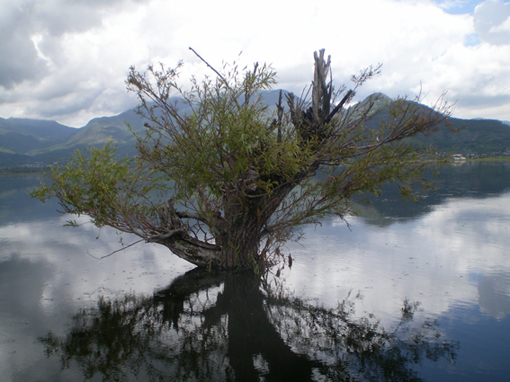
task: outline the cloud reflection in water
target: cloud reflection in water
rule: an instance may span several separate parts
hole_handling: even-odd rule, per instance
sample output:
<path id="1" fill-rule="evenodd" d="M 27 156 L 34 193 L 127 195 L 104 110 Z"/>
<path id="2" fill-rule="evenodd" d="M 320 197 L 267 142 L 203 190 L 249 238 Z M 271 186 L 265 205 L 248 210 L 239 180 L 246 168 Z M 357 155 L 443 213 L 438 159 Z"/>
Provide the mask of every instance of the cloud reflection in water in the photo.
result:
<path id="1" fill-rule="evenodd" d="M 321 228 L 307 227 L 303 246 L 289 245 L 295 261 L 293 267 L 282 271 L 283 283 L 290 294 L 307 303 L 312 301 L 326 310 L 334 309 L 350 293 L 361 297 L 352 301 L 353 312 L 351 318 L 355 321 L 374 314 L 388 333 L 399 327 L 402 301 L 420 301 L 420 309 L 414 313 L 415 322 L 454 316 L 475 330 L 481 318 L 465 318 L 454 312 L 476 311 L 494 321 L 506 322 L 510 308 L 510 258 L 506 250 L 510 247 L 510 196 L 505 185 L 494 187 L 494 173 L 502 173 L 500 179 L 509 179 L 500 167 L 484 167 L 479 179 L 468 167 L 457 169 L 463 176 L 445 178 L 450 182 L 441 188 L 441 193 L 431 194 L 420 206 L 397 205 L 388 194 L 384 200 L 376 202 L 372 210 L 350 220 L 352 232 L 339 220 L 325 220 Z M 57 216 L 53 207 L 36 203 L 22 194 L 24 187 L 15 193 L 0 189 L 0 375 L 11 376 L 11 380 L 51 380 L 60 366 L 53 361 L 44 358 L 41 343 L 34 344 L 34 338 L 46 336 L 49 329 L 56 337 L 66 335 L 71 317 L 82 309 L 95 309 L 102 295 L 109 301 L 120 301 L 128 294 L 142 300 L 153 294 L 155 288 L 162 288 L 193 267 L 168 253 L 166 248 L 142 244 L 99 261 L 88 254 L 100 257 L 120 248 L 120 235 L 109 229 L 98 230 L 89 224 L 77 229 L 61 227 L 69 217 Z M 267 356 L 253 356 L 253 363 L 259 371 L 269 367 Z M 75 371 L 67 370 L 60 374 L 62 380 L 76 380 Z M 506 337 L 494 334 L 491 346 L 497 348 L 496 341 L 504 342 Z M 287 343 L 294 351 L 307 344 L 297 341 Z M 137 240 L 130 235 L 121 235 L 125 244 Z M 212 297 L 224 291 L 219 287 L 210 291 Z M 284 325 L 279 333 L 283 337 L 290 328 Z M 466 179 L 473 181 L 477 187 L 467 188 Z M 275 307 L 265 311 L 274 315 L 280 314 Z M 502 346 L 497 354 L 505 354 Z M 472 358 L 465 358 L 470 367 Z M 11 177 L 6 184 L 14 184 Z"/>
<path id="2" fill-rule="evenodd" d="M 350 289 L 362 291 L 365 310 L 378 312 L 390 320 L 395 309 L 403 298 L 418 299 L 426 312 L 431 315 L 439 315 L 457 305 L 476 304 L 484 299 L 498 299 L 499 313 L 489 313 L 495 317 L 505 317 L 510 311 L 506 307 L 510 301 L 510 289 L 507 281 L 510 274 L 510 258 L 507 253 L 510 246 L 510 193 L 483 199 L 463 198 L 452 198 L 439 205 L 432 207 L 430 212 L 417 218 L 395 220 L 383 227 L 371 224 L 365 217 L 352 217 L 350 231 L 341 220 L 327 220 L 320 229 L 311 227 L 306 230 L 305 246 L 291 246 L 295 261 L 292 271 L 285 273 L 286 281 L 296 289 L 296 293 L 321 300 L 331 305 Z M 483 298 L 480 289 L 485 285 L 483 279 L 498 277 L 499 290 L 484 288 Z"/>

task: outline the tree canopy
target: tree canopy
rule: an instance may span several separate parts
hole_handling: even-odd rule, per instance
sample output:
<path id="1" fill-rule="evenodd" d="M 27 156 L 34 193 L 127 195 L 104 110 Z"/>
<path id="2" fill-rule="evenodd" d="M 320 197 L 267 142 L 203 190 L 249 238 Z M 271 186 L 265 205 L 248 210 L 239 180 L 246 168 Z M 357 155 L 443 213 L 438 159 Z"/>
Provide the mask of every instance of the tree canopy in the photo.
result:
<path id="1" fill-rule="evenodd" d="M 87 156 L 77 152 L 72 161 L 63 167 L 52 168 L 49 176 L 52 182 L 35 190 L 32 195 L 43 200 L 57 196 L 65 213 L 88 215 L 96 226 L 111 226 L 121 231 L 136 234 L 144 241 L 164 245 L 178 256 L 200 267 L 227 269 L 261 269 L 282 255 L 280 245 L 299 236 L 297 228 L 305 224 L 319 223 L 322 218 L 333 215 L 343 217 L 352 212 L 350 202 L 355 195 L 367 192 L 377 194 L 385 182 L 396 182 L 404 196 L 413 196 L 413 185 L 427 186 L 420 174 L 432 164 L 444 159 L 432 148 L 418 146 L 408 139 L 418 134 L 428 134 L 448 118 L 449 108 L 443 103 L 432 109 L 404 99 L 385 102 L 385 118 L 379 118 L 377 114 L 381 99 L 374 95 L 363 102 L 353 102 L 357 89 L 380 72 L 380 66 L 366 68 L 352 78 L 352 89 L 342 86 L 335 88 L 329 59 L 322 50 L 314 53 L 314 79 L 300 97 L 281 91 L 277 103 L 271 106 L 263 98 L 276 84 L 276 73 L 270 65 L 256 63 L 241 70 L 235 63 L 217 70 L 198 55 L 214 75 L 203 79 L 191 78 L 189 90 L 185 90 L 178 82 L 181 63 L 172 68 L 150 66 L 144 73 L 131 68 L 127 80 L 128 90 L 135 92 L 140 101 L 139 111 L 147 120 L 145 133 L 137 136 L 137 157 L 116 160 L 114 146 L 110 144 L 101 149 L 90 148 Z M 377 123 L 367 123 L 378 117 Z"/>

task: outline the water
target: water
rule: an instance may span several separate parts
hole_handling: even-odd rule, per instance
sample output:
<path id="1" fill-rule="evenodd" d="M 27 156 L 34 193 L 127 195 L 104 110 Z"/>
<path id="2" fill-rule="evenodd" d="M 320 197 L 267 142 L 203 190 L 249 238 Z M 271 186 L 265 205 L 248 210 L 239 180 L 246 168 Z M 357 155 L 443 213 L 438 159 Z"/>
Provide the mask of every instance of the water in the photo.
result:
<path id="1" fill-rule="evenodd" d="M 510 167 L 505 164 L 464 164 L 443 169 L 437 188 L 418 204 L 403 203 L 391 188 L 368 206 L 359 206 L 359 216 L 349 218 L 350 228 L 340 219 L 326 219 L 320 227 L 305 227 L 305 241 L 287 246 L 294 263 L 260 281 L 246 276 L 214 276 L 194 271 L 192 266 L 155 245 L 141 244 L 101 260 L 97 259 L 137 239 L 106 228 L 99 231 L 88 223 L 79 228 L 63 228 L 68 217 L 57 214 L 58 203 L 41 204 L 24 193 L 37 183 L 38 174 L 0 175 L 0 376 L 2 381 L 205 380 L 279 381 L 284 380 L 345 380 L 504 381 L 508 380 L 510 351 Z"/>

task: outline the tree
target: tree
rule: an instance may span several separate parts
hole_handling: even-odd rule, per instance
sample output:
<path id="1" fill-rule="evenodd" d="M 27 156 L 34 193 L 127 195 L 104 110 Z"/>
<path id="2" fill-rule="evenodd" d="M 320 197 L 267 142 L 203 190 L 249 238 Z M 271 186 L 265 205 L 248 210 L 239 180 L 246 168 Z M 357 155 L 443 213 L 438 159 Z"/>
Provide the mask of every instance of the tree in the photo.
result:
<path id="1" fill-rule="evenodd" d="M 427 186 L 420 175 L 432 162 L 436 163 L 441 157 L 428 147 L 419 147 L 408 139 L 418 134 L 428 134 L 448 117 L 448 108 L 444 103 L 435 108 L 427 108 L 401 98 L 387 104 L 385 117 L 371 125 L 367 122 L 375 118 L 379 99 L 375 96 L 350 107 L 357 88 L 380 72 L 380 66 L 367 68 L 352 78 L 353 90 L 344 86 L 334 90 L 330 61 L 322 51 L 314 53 L 315 66 L 313 82 L 301 98 L 280 91 L 278 103 L 270 108 L 263 100 L 266 91 L 276 84 L 275 73 L 271 66 L 255 64 L 251 69 L 239 70 L 238 65 L 225 65 L 220 73 L 197 55 L 215 74 L 215 78 L 191 79 L 191 88 L 185 91 L 177 84 L 181 62 L 174 68 L 150 67 L 143 74 L 132 67 L 127 80 L 128 90 L 135 92 L 141 102 L 139 112 L 147 119 L 145 135 L 137 136 L 137 157 L 116 161 L 113 146 L 90 150 L 88 158 L 77 152 L 71 164 L 50 170 L 51 185 L 43 185 L 32 194 L 42 200 L 57 196 L 65 213 L 89 215 L 96 226 L 111 226 L 121 231 L 136 234 L 145 241 L 164 245 L 178 256 L 198 266 L 225 269 L 262 269 L 280 255 L 280 245 L 295 236 L 296 228 L 304 224 L 319 223 L 321 218 L 330 215 L 344 216 L 351 212 L 350 201 L 353 196 L 366 192 L 378 194 L 382 185 L 389 181 L 397 182 L 403 195 L 413 196 L 413 184 Z"/>

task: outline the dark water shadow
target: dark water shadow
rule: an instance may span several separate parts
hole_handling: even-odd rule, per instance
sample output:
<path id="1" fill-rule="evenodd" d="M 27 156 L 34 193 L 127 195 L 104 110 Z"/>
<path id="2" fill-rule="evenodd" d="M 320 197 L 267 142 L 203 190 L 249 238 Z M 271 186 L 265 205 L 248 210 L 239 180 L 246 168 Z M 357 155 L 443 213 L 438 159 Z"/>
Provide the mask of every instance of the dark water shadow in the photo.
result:
<path id="1" fill-rule="evenodd" d="M 369 224 L 385 227 L 397 221 L 404 221 L 418 218 L 431 212 L 434 207 L 442 204 L 452 198 L 468 198 L 480 199 L 499 196 L 510 191 L 510 162 L 463 162 L 455 165 L 447 165 L 439 169 L 438 174 L 434 175 L 431 171 L 423 176 L 433 183 L 434 189 L 427 191 L 415 202 L 409 201 L 403 202 L 402 197 L 399 193 L 398 188 L 395 184 L 388 184 L 383 187 L 381 196 L 377 197 L 365 195 L 359 198 L 365 200 L 354 208 L 360 216 Z"/>
<path id="2" fill-rule="evenodd" d="M 419 381 L 419 364 L 425 360 L 453 363 L 459 344 L 445 339 L 434 321 L 414 322 L 413 317 L 419 304 L 404 301 L 401 310 L 401 321 L 391 331 L 385 330 L 374 316 L 356 317 L 354 310 L 355 297 L 349 297 L 332 310 L 286 295 L 281 286 L 268 286 L 267 280 L 256 279 L 252 274 L 216 275 L 195 269 L 177 278 L 166 288 L 149 297 L 128 295 L 115 300 L 100 299 L 96 307 L 83 309 L 74 316 L 66 336 L 60 337 L 50 332 L 41 339 L 48 357 L 60 357 L 62 368 L 80 370 L 86 380 L 121 381 L 137 380 L 152 381 L 302 381 L 319 380 L 342 381 Z"/>
<path id="3" fill-rule="evenodd" d="M 59 207 L 57 200 L 51 200 L 46 203 L 41 203 L 39 200 L 31 198 L 28 194 L 33 188 L 40 185 L 40 180 L 43 176 L 43 172 L 11 173 L 0 172 L 0 227 L 4 225 L 21 222 L 43 220 L 49 217 L 54 217 L 58 215 L 56 211 Z"/>

